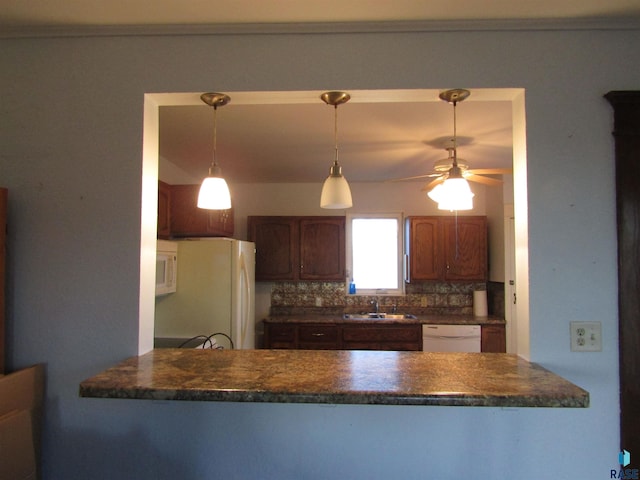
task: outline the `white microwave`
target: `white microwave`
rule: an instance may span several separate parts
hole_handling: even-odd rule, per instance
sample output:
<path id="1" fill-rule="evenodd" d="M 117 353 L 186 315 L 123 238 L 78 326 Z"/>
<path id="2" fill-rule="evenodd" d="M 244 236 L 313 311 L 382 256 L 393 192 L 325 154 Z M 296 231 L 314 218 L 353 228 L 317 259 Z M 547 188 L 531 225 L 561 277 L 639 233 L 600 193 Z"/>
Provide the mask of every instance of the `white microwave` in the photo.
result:
<path id="1" fill-rule="evenodd" d="M 157 244 L 155 282 L 155 294 L 158 296 L 176 292 L 177 284 L 177 268 L 178 258 L 177 243 L 158 239 Z"/>

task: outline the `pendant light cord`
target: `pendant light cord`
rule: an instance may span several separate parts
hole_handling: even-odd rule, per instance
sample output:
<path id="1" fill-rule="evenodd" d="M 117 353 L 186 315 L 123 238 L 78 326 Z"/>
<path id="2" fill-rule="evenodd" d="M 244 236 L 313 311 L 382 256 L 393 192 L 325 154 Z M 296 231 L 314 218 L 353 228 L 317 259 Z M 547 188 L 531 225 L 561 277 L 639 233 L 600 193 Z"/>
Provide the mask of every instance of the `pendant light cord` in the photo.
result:
<path id="1" fill-rule="evenodd" d="M 334 107 L 334 133 L 335 155 L 335 159 L 334 164 L 338 166 L 338 107 L 337 103 Z"/>
<path id="2" fill-rule="evenodd" d="M 457 167 L 457 132 L 456 111 L 457 101 L 454 100 L 452 103 L 453 103 L 454 136 L 453 139 L 453 161 L 452 166 Z"/>
<path id="3" fill-rule="evenodd" d="M 214 122 L 213 143 L 213 147 L 212 162 L 209 168 L 209 176 L 211 176 L 213 170 L 217 166 L 216 159 L 217 136 L 217 105 L 213 104 L 214 112 Z"/>

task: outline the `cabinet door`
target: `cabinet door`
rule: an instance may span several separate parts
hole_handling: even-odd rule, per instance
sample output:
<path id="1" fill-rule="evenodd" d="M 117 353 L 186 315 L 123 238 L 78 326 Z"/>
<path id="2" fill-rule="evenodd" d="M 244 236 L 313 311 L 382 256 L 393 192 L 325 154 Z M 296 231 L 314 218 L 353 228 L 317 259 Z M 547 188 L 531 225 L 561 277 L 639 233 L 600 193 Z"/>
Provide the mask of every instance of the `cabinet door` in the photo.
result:
<path id="1" fill-rule="evenodd" d="M 443 248 L 444 264 L 443 279 L 448 280 L 472 280 L 485 281 L 487 277 L 487 232 L 486 217 L 442 217 L 443 233 Z"/>
<path id="2" fill-rule="evenodd" d="M 481 352 L 498 353 L 506 353 L 506 334 L 504 325 L 483 325 L 481 328 Z"/>
<path id="3" fill-rule="evenodd" d="M 248 239 L 256 244 L 256 269 L 255 276 L 257 281 L 290 280 L 298 280 L 298 230 L 297 223 L 293 217 L 250 217 L 248 219 Z"/>
<path id="4" fill-rule="evenodd" d="M 197 199 L 200 185 L 171 185 L 171 234 L 176 237 L 199 236 L 231 236 L 233 233 L 233 209 L 225 210 L 211 210 L 201 209 L 197 207 Z"/>
<path id="5" fill-rule="evenodd" d="M 345 217 L 326 217 L 322 218 L 300 218 L 300 271 L 299 278 L 303 280 L 342 281 L 345 277 Z"/>
<path id="6" fill-rule="evenodd" d="M 157 234 L 158 238 L 167 239 L 170 237 L 171 233 L 170 213 L 171 199 L 171 189 L 169 185 L 159 180 L 158 185 L 158 207 L 157 230 Z"/>
<path id="7" fill-rule="evenodd" d="M 0 376 L 4 375 L 5 363 L 5 280 L 6 258 L 6 242 L 7 220 L 8 196 L 8 190 L 5 188 L 0 188 Z"/>
<path id="8" fill-rule="evenodd" d="M 265 348 L 270 349 L 292 349 L 296 348 L 296 334 L 297 326 L 294 324 L 277 324 L 265 323 Z"/>
<path id="9" fill-rule="evenodd" d="M 440 239 L 440 225 L 438 217 L 412 217 L 407 220 L 408 230 L 407 238 L 408 242 L 406 250 L 409 257 L 409 281 L 415 281 L 436 280 L 440 278 L 441 272 L 439 257 Z"/>

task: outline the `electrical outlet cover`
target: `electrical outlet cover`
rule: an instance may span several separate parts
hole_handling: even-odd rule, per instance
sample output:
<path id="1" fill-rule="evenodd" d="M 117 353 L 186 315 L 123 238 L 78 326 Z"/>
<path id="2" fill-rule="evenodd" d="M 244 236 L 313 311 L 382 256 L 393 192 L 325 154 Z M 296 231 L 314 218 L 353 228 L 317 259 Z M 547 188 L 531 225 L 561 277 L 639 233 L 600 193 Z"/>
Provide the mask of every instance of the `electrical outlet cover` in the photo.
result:
<path id="1" fill-rule="evenodd" d="M 570 322 L 571 351 L 592 352 L 601 351 L 602 349 L 601 322 Z"/>

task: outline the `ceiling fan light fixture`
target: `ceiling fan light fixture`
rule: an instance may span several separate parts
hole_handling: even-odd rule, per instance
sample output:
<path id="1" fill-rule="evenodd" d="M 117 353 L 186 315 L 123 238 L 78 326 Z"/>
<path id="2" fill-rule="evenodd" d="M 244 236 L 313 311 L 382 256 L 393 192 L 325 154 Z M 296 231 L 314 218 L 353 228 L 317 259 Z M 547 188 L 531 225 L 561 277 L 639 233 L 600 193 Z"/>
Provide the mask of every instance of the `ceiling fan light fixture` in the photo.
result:
<path id="1" fill-rule="evenodd" d="M 230 192 L 227 184 L 221 173 L 221 169 L 216 162 L 217 126 L 217 108 L 225 105 L 230 101 L 230 97 L 224 94 L 218 93 L 205 93 L 201 95 L 201 101 L 214 108 L 214 120 L 213 151 L 212 162 L 209 168 L 209 174 L 203 181 L 200 188 L 197 201 L 197 207 L 202 209 L 219 210 L 231 209 L 231 203 Z"/>
<path id="2" fill-rule="evenodd" d="M 446 180 L 432 189 L 428 194 L 431 199 L 438 203 L 438 210 L 460 211 L 473 209 L 473 193 L 470 188 L 468 182 L 462 177 L 457 178 L 453 177 Z"/>
<path id="3" fill-rule="evenodd" d="M 343 92 L 333 91 L 323 93 L 320 98 L 327 104 L 334 106 L 335 112 L 334 132 L 335 150 L 335 157 L 334 162 L 330 169 L 330 173 L 324 182 L 321 194 L 320 204 L 321 208 L 330 209 L 342 209 L 351 208 L 353 204 L 350 188 L 346 179 L 342 174 L 341 167 L 338 162 L 337 119 L 337 106 L 350 100 L 350 94 Z"/>
<path id="4" fill-rule="evenodd" d="M 452 166 L 449 171 L 447 177 L 443 183 L 437 185 L 427 194 L 430 198 L 438 203 L 438 209 L 453 211 L 473 209 L 473 193 L 470 188 L 469 184 L 462 174 L 462 169 L 458 166 L 457 159 L 457 153 L 456 108 L 457 102 L 462 101 L 467 98 L 470 94 L 469 90 L 459 89 L 454 89 L 445 91 L 440 93 L 439 97 L 453 105 L 454 121 L 453 148 L 449 149 L 449 156 L 452 161 Z"/>

